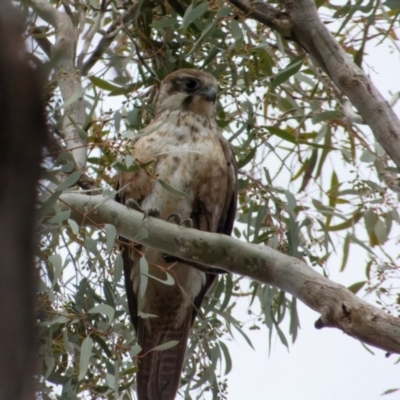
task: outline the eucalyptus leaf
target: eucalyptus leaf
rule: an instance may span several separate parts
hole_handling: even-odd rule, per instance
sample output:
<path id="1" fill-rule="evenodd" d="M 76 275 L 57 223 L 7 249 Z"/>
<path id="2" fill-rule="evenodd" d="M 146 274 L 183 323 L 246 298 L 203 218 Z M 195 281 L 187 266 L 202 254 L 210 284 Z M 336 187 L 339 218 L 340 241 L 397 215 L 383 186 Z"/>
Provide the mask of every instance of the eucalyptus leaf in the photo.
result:
<path id="1" fill-rule="evenodd" d="M 90 358 L 92 355 L 93 344 L 93 340 L 88 336 L 83 341 L 80 349 L 79 368 L 79 373 L 78 380 L 81 381 L 85 376 L 87 372 L 89 366 Z"/>
<path id="2" fill-rule="evenodd" d="M 68 219 L 67 221 L 71 229 L 73 234 L 76 235 L 79 233 L 79 227 L 77 223 L 73 220 L 72 219 Z"/>
<path id="3" fill-rule="evenodd" d="M 176 345 L 180 342 L 176 340 L 172 340 L 157 346 L 154 348 L 150 350 L 153 351 L 163 351 L 171 348 L 176 346 Z"/>
<path id="4" fill-rule="evenodd" d="M 64 181 L 57 186 L 56 191 L 60 192 L 65 190 L 69 188 L 69 187 L 73 185 L 79 180 L 81 176 L 81 172 L 77 171 L 75 171 Z"/>
<path id="5" fill-rule="evenodd" d="M 61 255 L 57 254 L 55 254 L 48 257 L 49 262 L 53 265 L 53 267 L 54 273 L 52 281 L 52 287 L 54 287 L 56 283 L 62 272 L 62 260 Z"/>
<path id="6" fill-rule="evenodd" d="M 110 325 L 114 318 L 115 310 L 114 308 L 107 304 L 100 304 L 88 310 L 88 313 L 91 314 L 97 313 L 101 313 L 106 315 L 108 320 L 108 325 Z"/>
<path id="7" fill-rule="evenodd" d="M 107 241 L 106 244 L 107 247 L 106 252 L 109 253 L 112 251 L 117 233 L 116 229 L 113 225 L 109 224 L 105 224 L 104 227 L 106 234 Z"/>
<path id="8" fill-rule="evenodd" d="M 189 27 L 189 25 L 199 18 L 207 11 L 209 7 L 209 3 L 208 2 L 204 2 L 193 8 L 191 4 L 186 10 L 182 23 L 182 29 L 185 30 Z"/>

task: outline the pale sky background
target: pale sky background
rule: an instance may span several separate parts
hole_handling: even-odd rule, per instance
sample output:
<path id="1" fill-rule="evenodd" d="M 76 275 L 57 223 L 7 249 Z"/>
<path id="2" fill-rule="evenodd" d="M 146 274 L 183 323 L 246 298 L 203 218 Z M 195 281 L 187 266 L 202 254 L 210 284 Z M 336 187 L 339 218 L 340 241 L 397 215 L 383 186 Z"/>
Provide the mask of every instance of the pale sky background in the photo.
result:
<path id="1" fill-rule="evenodd" d="M 236 341 L 229 344 L 233 364 L 233 368 L 228 377 L 228 400 L 346 400 L 373 400 L 382 399 L 395 400 L 400 399 L 400 391 L 392 394 L 380 397 L 386 389 L 400 388 L 400 364 L 394 365 L 399 356 L 385 357 L 385 352 L 371 347 L 375 355 L 370 355 L 358 341 L 344 334 L 340 330 L 329 328 L 318 330 L 314 329 L 314 323 L 320 315 L 298 301 L 298 308 L 301 327 L 296 342 L 287 350 L 276 337 L 268 356 L 268 332 L 266 328 L 248 333 L 256 350 L 254 352 L 239 334 L 235 335 Z M 386 99 L 391 97 L 390 93 L 400 91 L 400 55 L 396 52 L 392 54 L 386 43 L 377 47 L 367 47 L 369 54 L 365 59 L 368 64 L 373 69 L 369 71 L 372 80 Z M 349 262 L 344 273 L 338 272 L 342 254 L 330 258 L 328 264 L 331 279 L 346 286 L 365 279 L 365 252 L 358 250 L 358 246 L 351 246 Z M 244 320 L 248 319 L 247 311 L 247 298 L 241 305 Z M 392 246 L 390 253 L 396 258 L 400 251 Z M 372 295 L 365 299 L 375 305 L 376 297 Z M 400 116 L 400 105 L 396 104 L 395 112 Z M 340 180 L 340 165 L 335 167 Z"/>

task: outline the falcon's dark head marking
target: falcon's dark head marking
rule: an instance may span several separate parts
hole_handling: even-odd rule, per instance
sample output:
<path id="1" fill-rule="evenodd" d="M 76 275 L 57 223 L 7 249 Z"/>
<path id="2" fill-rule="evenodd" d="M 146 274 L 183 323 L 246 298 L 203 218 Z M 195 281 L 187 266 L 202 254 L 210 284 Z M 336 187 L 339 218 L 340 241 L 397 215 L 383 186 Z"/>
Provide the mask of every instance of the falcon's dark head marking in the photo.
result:
<path id="1" fill-rule="evenodd" d="M 193 69 L 182 69 L 169 74 L 162 83 L 157 103 L 157 109 L 156 114 L 166 111 L 173 111 L 177 110 L 188 111 L 207 116 L 212 116 L 217 93 L 218 84 L 216 78 L 205 72 Z"/>

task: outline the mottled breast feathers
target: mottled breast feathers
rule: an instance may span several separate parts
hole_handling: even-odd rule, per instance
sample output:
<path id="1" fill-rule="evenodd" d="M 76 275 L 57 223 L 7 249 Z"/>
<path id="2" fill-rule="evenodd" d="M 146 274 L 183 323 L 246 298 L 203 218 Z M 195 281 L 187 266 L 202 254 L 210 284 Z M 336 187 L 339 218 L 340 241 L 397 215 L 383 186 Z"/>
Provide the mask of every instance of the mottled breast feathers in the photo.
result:
<path id="1" fill-rule="evenodd" d="M 204 231 L 231 234 L 236 213 L 237 175 L 235 158 L 232 148 L 219 130 L 213 116 L 217 90 L 217 81 L 212 75 L 198 70 L 182 69 L 168 75 L 161 85 L 157 101 L 155 118 L 141 133 L 140 138 L 133 143 L 132 156 L 147 167 L 131 173 L 121 173 L 118 178 L 118 200 L 124 204 L 132 198 L 144 211 L 157 208 L 160 212 L 159 218 L 166 220 L 172 214 L 179 214 L 182 219 L 192 219 L 193 227 Z M 174 263 L 168 262 L 168 258 L 155 249 L 124 240 L 123 249 L 125 280 L 130 312 L 142 353 L 147 355 L 139 359 L 137 381 L 138 400 L 173 400 L 178 389 L 185 356 L 189 330 L 204 297 L 216 278 L 215 269 L 199 269 L 180 261 Z M 151 276 L 165 281 L 166 267 L 175 280 L 175 285 L 168 286 L 155 279 L 148 278 L 144 302 L 139 310 L 138 295 L 141 277 L 139 263 L 141 254 L 145 254 Z M 171 340 L 178 340 L 178 345 L 162 352 L 149 352 L 152 348 Z M 149 313 L 158 317 L 142 318 Z"/>

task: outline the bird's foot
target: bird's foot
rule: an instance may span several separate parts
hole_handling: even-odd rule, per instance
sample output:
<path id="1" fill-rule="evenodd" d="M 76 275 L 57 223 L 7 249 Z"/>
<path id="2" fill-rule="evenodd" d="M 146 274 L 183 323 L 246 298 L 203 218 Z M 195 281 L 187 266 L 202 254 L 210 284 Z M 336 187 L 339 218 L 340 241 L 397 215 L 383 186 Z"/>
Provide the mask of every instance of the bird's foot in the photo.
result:
<path id="1" fill-rule="evenodd" d="M 143 211 L 139 204 L 133 199 L 127 199 L 125 203 L 126 207 L 127 207 L 134 210 L 138 211 L 143 212 Z"/>
<path id="2" fill-rule="evenodd" d="M 144 209 L 140 206 L 138 202 L 133 199 L 127 199 L 125 203 L 125 205 L 129 208 L 143 213 L 144 214 L 144 218 L 142 219 L 145 219 L 150 216 L 157 218 L 159 218 L 160 212 L 159 208 L 154 208 Z"/>
<path id="3" fill-rule="evenodd" d="M 191 228 L 193 227 L 193 222 L 191 218 L 182 219 L 181 215 L 177 213 L 172 213 L 168 216 L 167 220 L 168 222 L 172 222 L 169 220 L 173 219 L 173 223 L 174 222 L 179 226 L 183 226 Z"/>
<path id="4" fill-rule="evenodd" d="M 157 208 L 148 208 L 150 209 L 143 210 L 144 216 L 143 220 L 149 217 L 150 216 L 155 218 L 159 218 L 160 212 L 161 211 Z"/>
<path id="5" fill-rule="evenodd" d="M 192 219 L 189 218 L 183 219 L 181 215 L 177 213 L 172 213 L 167 217 L 167 221 L 176 223 L 179 227 L 183 226 L 191 228 L 193 227 L 193 224 Z M 164 253 L 162 255 L 163 260 L 167 263 L 179 262 L 182 261 L 182 260 L 174 256 Z"/>
<path id="6" fill-rule="evenodd" d="M 163 254 L 161 255 L 163 260 L 164 260 L 164 262 L 168 263 L 172 263 L 180 261 L 180 259 L 174 256 L 164 253 L 161 253 Z"/>

